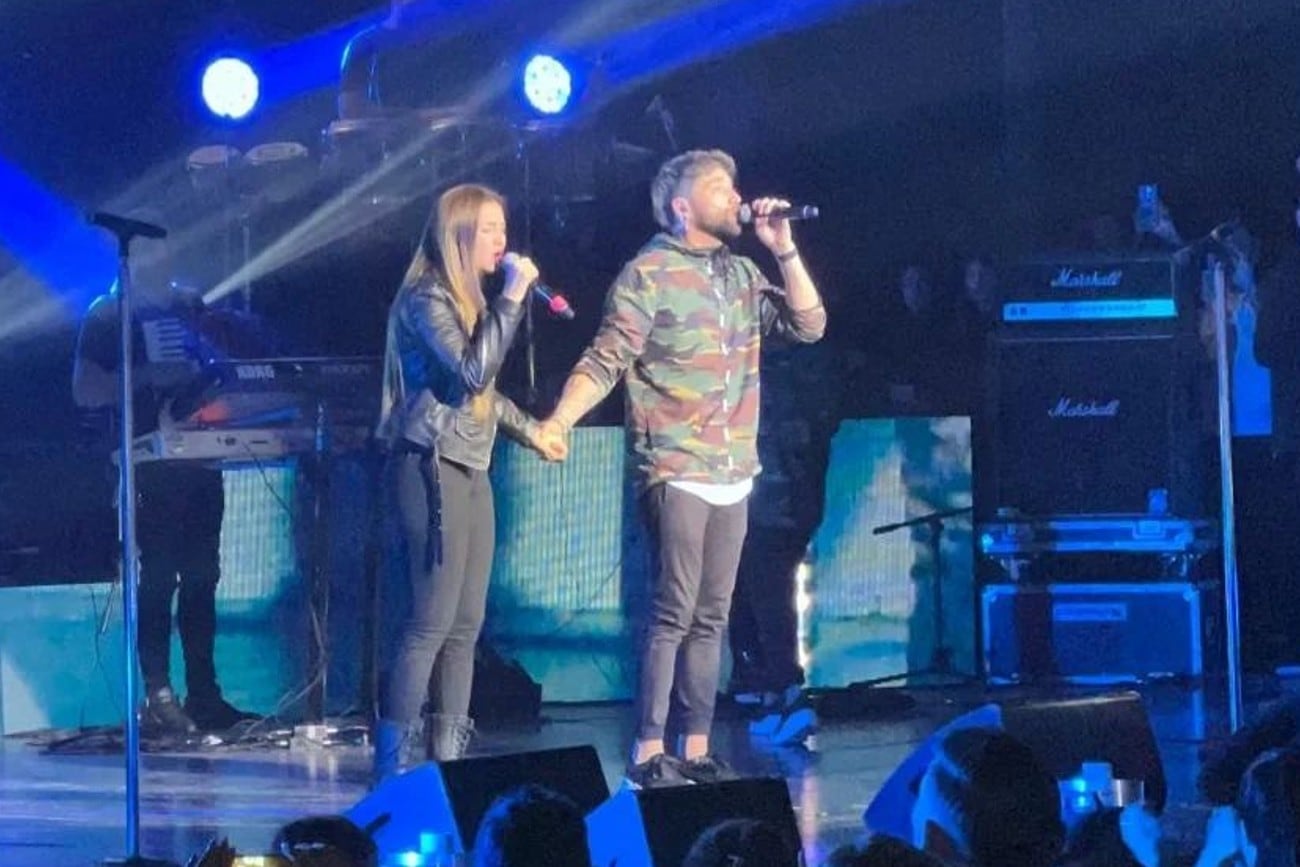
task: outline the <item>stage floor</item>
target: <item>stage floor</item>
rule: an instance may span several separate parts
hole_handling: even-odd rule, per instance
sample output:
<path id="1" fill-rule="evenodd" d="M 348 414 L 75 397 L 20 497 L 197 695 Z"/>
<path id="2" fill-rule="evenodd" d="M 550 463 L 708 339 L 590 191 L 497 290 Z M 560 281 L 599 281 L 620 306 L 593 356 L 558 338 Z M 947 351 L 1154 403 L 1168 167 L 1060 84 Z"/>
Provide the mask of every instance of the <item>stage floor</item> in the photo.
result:
<path id="1" fill-rule="evenodd" d="M 169 858 L 180 863 L 214 836 L 226 836 L 244 854 L 264 851 L 279 825 L 303 815 L 339 812 L 364 796 L 369 758 L 365 747 L 243 748 L 223 747 L 184 753 L 154 753 L 143 756 L 142 795 L 142 847 L 146 855 Z M 1050 694 L 962 688 L 912 690 L 916 707 L 849 719 L 825 720 L 810 749 L 770 750 L 754 745 L 740 720 L 720 720 L 717 750 L 745 773 L 786 777 L 811 865 L 819 864 L 824 854 L 860 833 L 862 810 L 887 776 L 938 724 L 984 702 Z M 124 787 L 121 754 L 48 755 L 20 735 L 0 741 L 0 863 L 6 867 L 58 867 L 89 864 L 123 853 Z M 1169 805 L 1161 821 L 1173 855 L 1190 854 L 1198 843 L 1207 809 L 1195 803 L 1199 748 L 1206 738 L 1221 737 L 1227 728 L 1222 687 L 1190 688 L 1169 685 L 1143 690 L 1168 777 Z M 622 705 L 574 706 L 546 706 L 541 726 L 488 732 L 476 741 L 476 751 L 498 753 L 591 743 L 597 749 L 612 789 L 619 783 L 630 725 L 630 709 Z"/>

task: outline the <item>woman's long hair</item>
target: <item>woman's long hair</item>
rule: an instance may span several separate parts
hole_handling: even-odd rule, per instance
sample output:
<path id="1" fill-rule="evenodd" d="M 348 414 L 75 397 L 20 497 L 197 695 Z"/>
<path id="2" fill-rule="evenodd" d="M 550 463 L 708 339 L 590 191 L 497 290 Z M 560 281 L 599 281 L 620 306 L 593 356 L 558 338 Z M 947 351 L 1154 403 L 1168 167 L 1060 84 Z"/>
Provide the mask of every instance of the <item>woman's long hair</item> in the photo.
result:
<path id="1" fill-rule="evenodd" d="M 479 213 L 484 202 L 496 202 L 505 212 L 506 204 L 504 197 L 487 187 L 474 184 L 462 184 L 449 189 L 440 196 L 402 283 L 407 287 L 418 282 L 431 272 L 440 272 L 454 300 L 461 322 L 467 333 L 472 335 L 486 306 L 480 275 L 473 262 L 473 250 L 478 228 Z M 473 415 L 481 420 L 486 418 L 492 402 L 492 387 L 471 399 Z"/>

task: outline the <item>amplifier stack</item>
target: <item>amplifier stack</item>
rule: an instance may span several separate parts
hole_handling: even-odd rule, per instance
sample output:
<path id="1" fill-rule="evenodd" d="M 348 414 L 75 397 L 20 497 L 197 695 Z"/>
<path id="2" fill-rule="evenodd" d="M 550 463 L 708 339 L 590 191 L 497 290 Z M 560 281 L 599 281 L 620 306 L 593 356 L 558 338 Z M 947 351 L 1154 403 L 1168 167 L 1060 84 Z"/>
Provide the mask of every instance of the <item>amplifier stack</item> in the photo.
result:
<path id="1" fill-rule="evenodd" d="M 1196 275 L 1183 273 L 1169 256 L 1102 257 L 1080 255 L 1037 259 L 1022 263 L 1006 280 L 992 354 L 991 445 L 987 458 L 986 501 L 978 504 L 980 554 L 1000 567 L 1002 578 L 983 587 L 981 609 L 985 676 L 998 683 L 1052 678 L 1075 682 L 1123 682 L 1165 675 L 1200 676 L 1203 633 L 1201 587 L 1193 581 L 1195 563 L 1215 545 L 1214 525 L 1205 516 L 1201 454 L 1211 430 L 1205 421 L 1213 369 L 1196 333 Z M 1196 637 L 1165 653 L 1126 656 L 1119 648 L 1148 646 L 1138 639 L 1163 627 L 1177 621 L 1177 634 Z"/>

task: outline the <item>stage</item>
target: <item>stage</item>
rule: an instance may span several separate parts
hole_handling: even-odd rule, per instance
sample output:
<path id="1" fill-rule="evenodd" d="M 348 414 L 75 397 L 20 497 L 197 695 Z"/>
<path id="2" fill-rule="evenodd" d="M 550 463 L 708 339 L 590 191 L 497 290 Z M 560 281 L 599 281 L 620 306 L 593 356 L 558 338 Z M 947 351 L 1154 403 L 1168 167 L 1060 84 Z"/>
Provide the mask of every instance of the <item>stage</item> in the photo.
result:
<path id="1" fill-rule="evenodd" d="M 181 863 L 214 836 L 226 836 L 244 854 L 265 850 L 279 825 L 300 816 L 344 811 L 366 793 L 369 751 L 359 746 L 294 748 L 218 746 L 184 753 L 148 753 L 142 759 L 142 847 L 146 855 L 169 857 Z M 807 749 L 766 749 L 751 741 L 743 721 L 731 718 L 719 721 L 716 745 L 721 754 L 747 775 L 774 775 L 786 778 L 810 865 L 819 864 L 828 851 L 860 834 L 862 812 L 885 778 L 937 725 L 984 702 L 1052 698 L 1066 693 L 1004 689 L 988 691 L 978 687 L 912 690 L 915 708 L 826 721 Z M 15 735 L 4 739 L 0 752 L 0 862 L 7 867 L 58 867 L 91 864 L 122 853 L 123 777 L 121 754 L 48 755 L 31 743 L 49 738 Z M 1176 863 L 1194 854 L 1207 813 L 1195 790 L 1199 748 L 1207 738 L 1221 737 L 1227 727 L 1222 688 L 1164 685 L 1141 690 L 1159 743 L 1169 788 L 1169 803 L 1161 820 L 1169 854 Z M 624 704 L 546 705 L 539 726 L 485 732 L 474 744 L 474 753 L 504 753 L 586 744 L 596 746 L 611 790 L 619 786 L 630 723 L 630 709 Z"/>

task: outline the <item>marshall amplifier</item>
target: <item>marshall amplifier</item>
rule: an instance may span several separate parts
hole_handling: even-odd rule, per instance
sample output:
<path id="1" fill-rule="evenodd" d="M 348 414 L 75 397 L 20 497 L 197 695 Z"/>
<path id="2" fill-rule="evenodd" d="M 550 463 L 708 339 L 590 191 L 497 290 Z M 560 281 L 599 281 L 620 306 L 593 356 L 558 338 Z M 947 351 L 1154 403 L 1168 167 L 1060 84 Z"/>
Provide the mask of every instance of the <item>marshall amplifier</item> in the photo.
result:
<path id="1" fill-rule="evenodd" d="M 1022 334 L 1060 334 L 1085 332 L 1164 333 L 1179 330 L 1179 323 L 1188 321 L 1186 299 L 1187 277 L 1169 256 L 1100 257 L 1094 254 L 1080 254 L 1028 260 L 1013 268 L 1002 290 L 1001 330 Z"/>
<path id="2" fill-rule="evenodd" d="M 992 394 L 995 429 L 990 502 L 980 508 L 986 518 L 992 505 L 1000 515 L 1174 515 L 1186 518 L 1202 517 L 1196 457 L 1202 430 L 1200 421 L 1202 365 L 1196 357 L 1196 339 L 1172 335 L 1012 339 L 1003 334 L 995 343 L 995 384 Z"/>

